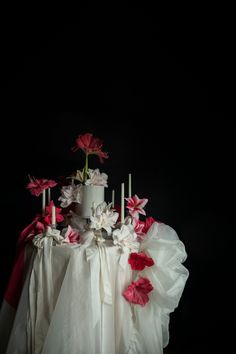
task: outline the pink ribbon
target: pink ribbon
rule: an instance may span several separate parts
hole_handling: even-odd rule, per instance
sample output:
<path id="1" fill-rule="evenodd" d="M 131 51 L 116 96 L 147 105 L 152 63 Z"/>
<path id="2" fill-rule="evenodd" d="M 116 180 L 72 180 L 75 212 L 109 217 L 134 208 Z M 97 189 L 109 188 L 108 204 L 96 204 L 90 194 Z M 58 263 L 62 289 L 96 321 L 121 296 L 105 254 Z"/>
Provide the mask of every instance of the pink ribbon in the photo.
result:
<path id="1" fill-rule="evenodd" d="M 7 288 L 4 295 L 4 299 L 14 308 L 16 309 L 20 298 L 23 286 L 24 276 L 25 251 L 26 242 L 30 241 L 36 235 L 44 231 L 44 224 L 39 221 L 42 216 L 37 216 L 32 223 L 27 226 L 20 234 L 17 246 L 16 255 L 14 264 L 13 268 L 8 284 Z"/>

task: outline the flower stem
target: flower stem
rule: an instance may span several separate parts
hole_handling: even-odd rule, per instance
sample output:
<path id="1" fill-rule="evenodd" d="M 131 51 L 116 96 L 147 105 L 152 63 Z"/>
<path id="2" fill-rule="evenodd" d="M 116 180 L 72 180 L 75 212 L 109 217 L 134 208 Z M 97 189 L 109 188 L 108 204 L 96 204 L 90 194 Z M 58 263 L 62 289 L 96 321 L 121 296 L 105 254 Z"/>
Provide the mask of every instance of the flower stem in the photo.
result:
<path id="1" fill-rule="evenodd" d="M 85 165 L 84 172 L 84 184 L 86 182 L 88 174 L 88 154 L 86 153 Z"/>

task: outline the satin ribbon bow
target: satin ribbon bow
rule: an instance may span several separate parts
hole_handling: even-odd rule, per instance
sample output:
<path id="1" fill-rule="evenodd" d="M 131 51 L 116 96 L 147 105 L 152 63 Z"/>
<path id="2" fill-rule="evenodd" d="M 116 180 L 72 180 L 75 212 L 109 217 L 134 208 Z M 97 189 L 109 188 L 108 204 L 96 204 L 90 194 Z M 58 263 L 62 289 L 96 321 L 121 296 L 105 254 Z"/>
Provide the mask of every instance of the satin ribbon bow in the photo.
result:
<path id="1" fill-rule="evenodd" d="M 92 309 L 93 319 L 93 327 L 95 327 L 101 317 L 101 302 L 112 305 L 112 298 L 111 281 L 109 260 L 105 243 L 105 239 L 103 239 L 101 235 L 94 234 L 94 237 L 90 245 L 85 250 L 86 255 L 86 259 L 90 264 L 90 270 L 91 274 L 90 278 L 91 284 Z M 98 291 L 100 296 L 97 295 Z"/>
<path id="2" fill-rule="evenodd" d="M 40 248 L 38 249 L 43 249 L 46 242 L 50 241 L 51 245 L 55 240 L 56 244 L 62 244 L 64 240 L 64 238 L 60 235 L 60 231 L 56 229 L 54 229 L 49 226 L 48 225 L 46 232 L 44 233 L 39 234 L 35 236 L 32 242 L 33 242 L 34 246 Z"/>

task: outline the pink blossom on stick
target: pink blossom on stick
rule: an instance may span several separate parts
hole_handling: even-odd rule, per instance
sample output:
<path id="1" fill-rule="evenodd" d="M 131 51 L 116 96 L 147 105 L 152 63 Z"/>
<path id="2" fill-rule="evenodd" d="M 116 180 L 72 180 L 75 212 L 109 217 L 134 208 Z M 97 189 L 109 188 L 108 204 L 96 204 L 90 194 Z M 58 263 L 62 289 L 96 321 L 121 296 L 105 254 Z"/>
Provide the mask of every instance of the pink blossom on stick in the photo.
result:
<path id="1" fill-rule="evenodd" d="M 129 211 L 130 215 L 134 218 L 139 218 L 139 214 L 146 215 L 146 213 L 144 209 L 143 209 L 147 203 L 148 201 L 149 200 L 145 198 L 141 199 L 136 195 L 134 195 L 134 196 L 130 198 L 126 198 L 127 202 L 128 202 L 126 207 Z"/>

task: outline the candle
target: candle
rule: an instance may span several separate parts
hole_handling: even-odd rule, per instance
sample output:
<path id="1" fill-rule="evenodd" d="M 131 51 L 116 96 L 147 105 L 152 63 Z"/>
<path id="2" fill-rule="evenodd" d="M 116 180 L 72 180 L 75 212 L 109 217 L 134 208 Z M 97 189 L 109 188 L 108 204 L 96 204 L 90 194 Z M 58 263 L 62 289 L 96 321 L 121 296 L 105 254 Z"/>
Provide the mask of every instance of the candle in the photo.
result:
<path id="1" fill-rule="evenodd" d="M 121 186 L 121 222 L 123 225 L 124 221 L 124 183 L 122 183 Z"/>
<path id="2" fill-rule="evenodd" d="M 128 196 L 130 199 L 132 195 L 132 191 L 131 178 L 131 173 L 129 173 L 129 177 L 128 192 Z"/>
<path id="3" fill-rule="evenodd" d="M 49 186 L 48 191 L 48 206 L 50 204 L 51 198 L 51 189 Z"/>
<path id="4" fill-rule="evenodd" d="M 42 214 L 44 217 L 45 213 L 46 199 L 46 195 L 45 188 L 42 193 Z"/>
<path id="5" fill-rule="evenodd" d="M 56 226 L 56 210 L 55 206 L 52 206 L 52 226 Z"/>
<path id="6" fill-rule="evenodd" d="M 115 204 L 115 191 L 113 188 L 112 193 L 112 208 L 114 208 Z"/>

